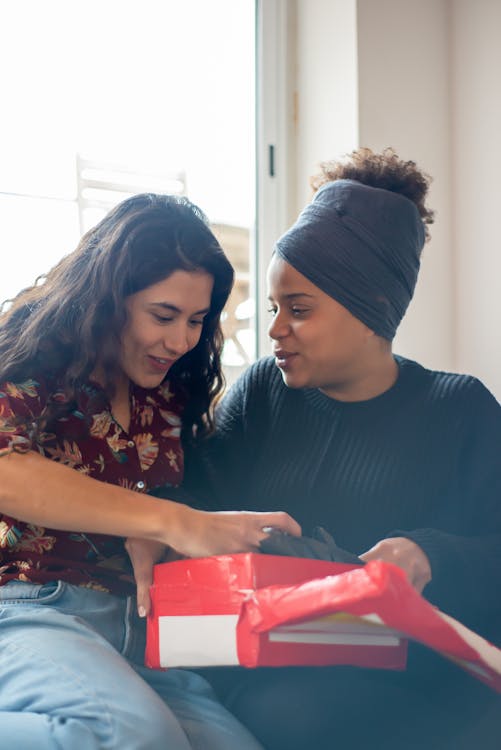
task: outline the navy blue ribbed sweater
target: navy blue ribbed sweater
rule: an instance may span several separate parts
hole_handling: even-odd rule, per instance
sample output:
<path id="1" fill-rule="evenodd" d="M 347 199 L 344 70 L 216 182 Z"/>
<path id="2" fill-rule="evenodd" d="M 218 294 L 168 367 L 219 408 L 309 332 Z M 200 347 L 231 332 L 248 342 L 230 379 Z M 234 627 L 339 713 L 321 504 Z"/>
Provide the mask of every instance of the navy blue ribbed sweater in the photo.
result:
<path id="1" fill-rule="evenodd" d="M 214 508 L 261 510 L 286 510 L 302 524 L 305 535 L 318 523 L 328 529 L 339 546 L 360 554 L 384 537 L 400 535 L 413 539 L 430 558 L 433 579 L 423 593 L 430 601 L 495 642 L 501 643 L 501 406 L 477 378 L 427 370 L 415 362 L 397 357 L 399 376 L 395 385 L 382 395 L 364 402 L 342 402 L 329 398 L 316 389 L 289 389 L 271 357 L 254 363 L 229 391 L 217 412 L 217 430 L 200 451 L 187 454 L 186 486 L 200 499 L 209 500 Z"/>

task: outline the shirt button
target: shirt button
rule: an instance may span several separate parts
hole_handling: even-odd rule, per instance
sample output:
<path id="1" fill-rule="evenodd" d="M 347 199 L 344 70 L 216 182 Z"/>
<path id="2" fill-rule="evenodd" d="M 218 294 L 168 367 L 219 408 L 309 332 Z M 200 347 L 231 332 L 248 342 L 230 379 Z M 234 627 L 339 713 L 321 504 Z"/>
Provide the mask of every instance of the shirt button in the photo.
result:
<path id="1" fill-rule="evenodd" d="M 130 440 L 129 439 L 128 444 L 127 442 L 128 447 L 133 448 L 135 445 L 134 441 Z"/>
<path id="2" fill-rule="evenodd" d="M 136 488 L 139 489 L 144 489 L 145 487 L 145 482 L 141 480 L 136 483 Z"/>

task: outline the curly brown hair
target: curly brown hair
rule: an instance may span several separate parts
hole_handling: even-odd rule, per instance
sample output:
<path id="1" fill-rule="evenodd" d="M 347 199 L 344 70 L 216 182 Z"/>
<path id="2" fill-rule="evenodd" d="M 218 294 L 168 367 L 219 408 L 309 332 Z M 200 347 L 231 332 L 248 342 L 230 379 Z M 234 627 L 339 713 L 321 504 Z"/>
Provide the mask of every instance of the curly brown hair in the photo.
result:
<path id="1" fill-rule="evenodd" d="M 374 187 L 398 193 L 405 196 L 415 204 L 424 224 L 426 239 L 430 238 L 428 226 L 434 222 L 434 212 L 425 206 L 425 201 L 432 178 L 424 172 L 420 171 L 414 161 L 404 161 L 400 159 L 394 149 L 389 147 L 385 149 L 380 153 L 374 153 L 370 148 L 362 147 L 353 151 L 341 159 L 321 162 L 319 166 L 321 171 L 310 178 L 310 184 L 314 192 L 327 182 L 343 179 L 353 180 Z"/>
<path id="2" fill-rule="evenodd" d="M 205 317 L 199 343 L 170 368 L 168 377 L 178 382 L 185 394 L 187 406 L 183 416 L 183 433 L 186 438 L 213 428 L 212 404 L 225 386 L 220 360 L 223 344 L 220 316 L 233 284 L 233 269 L 199 208 L 184 197 L 144 193 L 125 200 L 110 211 L 103 220 L 85 234 L 77 247 L 31 287 L 23 290 L 12 300 L 9 308 L 0 314 L 0 382 L 26 380 L 34 375 L 61 378 L 66 396 L 65 404 L 49 403 L 32 436 L 72 407 L 78 390 L 88 379 L 99 361 L 106 376 L 105 390 L 110 399 L 114 393 L 123 328 L 126 322 L 125 298 L 166 278 L 176 270 L 204 270 L 214 278 L 209 314 Z"/>

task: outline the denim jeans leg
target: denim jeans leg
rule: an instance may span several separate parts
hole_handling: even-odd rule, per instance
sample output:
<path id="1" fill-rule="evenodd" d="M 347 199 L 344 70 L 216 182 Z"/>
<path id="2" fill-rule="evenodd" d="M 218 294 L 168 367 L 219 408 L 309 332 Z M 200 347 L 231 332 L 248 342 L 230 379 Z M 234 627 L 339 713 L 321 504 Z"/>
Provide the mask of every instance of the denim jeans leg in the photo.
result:
<path id="1" fill-rule="evenodd" d="M 200 675 L 187 670 L 171 669 L 166 671 L 152 670 L 145 667 L 136 667 L 137 671 L 174 712 L 189 739 L 193 750 L 262 750 L 262 746 L 252 734 L 220 703 L 208 682 Z"/>
<path id="2" fill-rule="evenodd" d="M 73 609 L 80 592 L 73 586 L 51 602 L 54 591 L 37 599 L 37 589 L 29 590 L 31 583 L 17 588 L 11 587 L 12 599 L 6 586 L 0 597 L 0 732 L 2 745 L 30 750 L 65 750 L 72 747 L 81 750 L 171 750 L 190 750 L 191 744 L 175 715 L 109 642 L 81 617 L 64 611 L 66 598 Z M 92 592 L 81 593 L 88 612 L 91 600 L 96 613 L 101 602 L 109 604 L 108 595 L 92 596 Z M 32 598 L 17 595 L 22 591 L 34 594 Z"/>

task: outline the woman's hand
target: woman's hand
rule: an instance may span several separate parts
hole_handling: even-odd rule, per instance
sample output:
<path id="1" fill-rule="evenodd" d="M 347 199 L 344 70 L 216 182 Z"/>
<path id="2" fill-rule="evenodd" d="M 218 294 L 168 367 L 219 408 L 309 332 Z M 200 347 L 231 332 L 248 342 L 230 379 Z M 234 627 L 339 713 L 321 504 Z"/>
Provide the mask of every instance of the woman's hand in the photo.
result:
<path id="1" fill-rule="evenodd" d="M 150 596 L 149 590 L 153 580 L 153 566 L 160 561 L 163 560 L 168 549 L 164 544 L 159 542 L 129 537 L 125 543 L 125 547 L 130 557 L 133 568 L 137 589 L 137 607 L 139 616 L 144 617 L 148 615 L 151 607 Z"/>
<path id="2" fill-rule="evenodd" d="M 130 537 L 125 541 L 125 546 L 131 560 L 137 587 L 137 603 L 139 616 L 143 617 L 150 613 L 150 603 L 149 591 L 153 578 L 153 566 L 161 560 L 175 559 L 180 556 L 193 557 L 201 557 L 219 554 L 258 551 L 260 542 L 269 534 L 262 529 L 271 527 L 299 537 L 302 529 L 289 515 L 283 512 L 207 512 L 194 509 L 182 504 L 167 503 L 163 506 L 169 514 L 165 534 L 169 544 L 158 541 Z"/>
<path id="3" fill-rule="evenodd" d="M 260 542 L 268 536 L 268 532 L 262 530 L 270 527 L 281 530 L 294 536 L 301 536 L 301 526 L 285 512 L 250 512 L 246 511 L 216 512 L 209 512 L 197 510 L 184 505 L 179 505 L 177 523 L 169 531 L 169 543 L 179 553 L 189 557 L 200 557 L 221 554 L 258 551 Z"/>
<path id="4" fill-rule="evenodd" d="M 381 540 L 369 550 L 359 557 L 366 562 L 373 560 L 379 560 L 392 563 L 402 568 L 406 573 L 412 585 L 421 593 L 426 585 L 431 581 L 432 577 L 430 562 L 427 556 L 421 548 L 416 543 L 409 539 L 404 537 L 395 537 Z"/>

